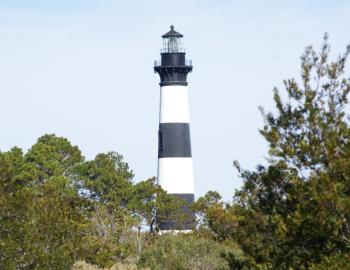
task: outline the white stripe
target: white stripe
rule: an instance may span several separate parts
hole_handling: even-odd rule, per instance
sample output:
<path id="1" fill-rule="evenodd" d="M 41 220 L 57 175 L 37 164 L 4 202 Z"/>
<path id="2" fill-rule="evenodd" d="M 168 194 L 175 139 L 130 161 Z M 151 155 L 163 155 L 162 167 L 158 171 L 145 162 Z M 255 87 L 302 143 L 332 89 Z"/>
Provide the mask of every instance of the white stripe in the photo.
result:
<path id="1" fill-rule="evenodd" d="M 169 193 L 172 194 L 176 193 L 181 194 L 194 194 L 193 166 L 192 162 L 192 158 L 160 158 L 158 161 L 158 182 L 163 189 Z"/>
<path id="2" fill-rule="evenodd" d="M 160 123 L 189 123 L 189 110 L 188 99 L 187 86 L 177 85 L 172 85 L 170 86 L 164 86 L 160 88 Z"/>

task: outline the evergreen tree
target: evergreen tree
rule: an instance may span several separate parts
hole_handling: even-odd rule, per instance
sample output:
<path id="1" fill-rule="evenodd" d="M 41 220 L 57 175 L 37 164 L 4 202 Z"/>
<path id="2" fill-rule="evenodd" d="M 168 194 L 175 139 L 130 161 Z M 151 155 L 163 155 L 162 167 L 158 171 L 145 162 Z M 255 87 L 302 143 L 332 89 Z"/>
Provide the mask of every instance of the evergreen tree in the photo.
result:
<path id="1" fill-rule="evenodd" d="M 196 206 L 204 216 L 205 226 L 215 237 L 237 242 L 245 253 L 247 259 L 242 266 L 233 256 L 225 256 L 234 269 L 316 269 L 337 260 L 349 258 L 350 250 L 350 132 L 349 117 L 347 113 L 348 97 L 350 89 L 350 80 L 346 75 L 345 64 L 350 51 L 350 46 L 334 61 L 329 60 L 330 47 L 328 41 L 328 35 L 325 35 L 323 44 L 319 54 L 311 47 L 307 47 L 301 59 L 301 80 L 291 79 L 284 81 L 286 97 L 284 101 L 278 89 L 274 88 L 275 113 L 262 111 L 265 123 L 260 132 L 268 142 L 270 155 L 267 166 L 259 165 L 255 171 L 242 170 L 237 161 L 235 165 L 244 181 L 243 187 L 235 193 L 233 204 L 223 204 L 219 199 L 208 194 L 197 202 Z"/>

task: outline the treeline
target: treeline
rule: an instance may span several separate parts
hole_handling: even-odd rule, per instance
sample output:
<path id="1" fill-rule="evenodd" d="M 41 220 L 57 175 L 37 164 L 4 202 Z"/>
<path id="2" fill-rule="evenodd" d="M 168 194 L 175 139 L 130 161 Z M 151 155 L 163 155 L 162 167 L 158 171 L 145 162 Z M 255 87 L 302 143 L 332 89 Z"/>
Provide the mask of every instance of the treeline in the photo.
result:
<path id="1" fill-rule="evenodd" d="M 226 204 L 217 192 L 210 191 L 191 206 L 197 217 L 197 225 L 192 233 L 162 235 L 157 233 L 156 210 L 158 221 L 168 217 L 170 212 L 181 220 L 181 209 L 183 202 L 167 194 L 155 182 L 154 178 L 139 182 L 133 182 L 133 173 L 121 155 L 113 152 L 97 155 L 94 160 L 85 160 L 77 146 L 73 146 L 67 139 L 51 135 L 44 135 L 26 152 L 16 147 L 6 152 L 0 152 L 0 269 L 167 269 L 299 270 L 303 269 L 322 270 L 350 269 L 350 131 L 348 107 L 348 96 L 350 89 L 350 80 L 345 68 L 346 61 L 350 52 L 350 46 L 335 60 L 329 60 L 330 47 L 326 35 L 320 51 L 316 52 L 312 47 L 308 47 L 301 58 L 301 78 L 284 80 L 285 90 L 281 96 L 278 89 L 274 89 L 274 100 L 276 107 L 273 113 L 262 110 L 264 124 L 260 132 L 269 144 L 269 156 L 266 166 L 258 165 L 254 171 L 243 170 L 237 161 L 233 163 L 244 181 L 243 187 L 234 193 L 232 202 Z"/>

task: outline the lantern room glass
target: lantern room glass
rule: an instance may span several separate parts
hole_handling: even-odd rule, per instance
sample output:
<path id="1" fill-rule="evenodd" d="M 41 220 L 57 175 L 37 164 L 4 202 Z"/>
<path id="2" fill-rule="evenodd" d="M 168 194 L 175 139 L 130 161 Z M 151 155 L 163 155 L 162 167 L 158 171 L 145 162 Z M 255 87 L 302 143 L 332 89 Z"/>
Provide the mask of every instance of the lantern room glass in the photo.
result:
<path id="1" fill-rule="evenodd" d="M 183 47 L 182 42 L 182 38 L 177 36 L 170 36 L 172 37 L 167 37 L 163 38 L 163 47 L 161 51 L 163 53 L 180 53 L 185 52 L 185 49 Z"/>

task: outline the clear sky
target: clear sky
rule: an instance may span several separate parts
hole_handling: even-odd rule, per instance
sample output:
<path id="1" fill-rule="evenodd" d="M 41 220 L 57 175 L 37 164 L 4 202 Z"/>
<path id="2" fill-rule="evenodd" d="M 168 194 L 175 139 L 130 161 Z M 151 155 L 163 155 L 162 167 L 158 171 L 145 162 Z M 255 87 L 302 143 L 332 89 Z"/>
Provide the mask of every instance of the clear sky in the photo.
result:
<path id="1" fill-rule="evenodd" d="M 350 2 L 337 0 L 322 1 L 310 0 L 277 1 L 267 0 L 214 0 L 182 0 L 174 1 L 156 0 L 122 1 L 62 0 L 58 1 L 0 0 L 0 150 L 5 151 L 16 145 L 26 150 L 43 134 L 50 133 L 66 137 L 74 144 L 78 145 L 87 159 L 91 159 L 98 153 L 112 150 L 121 153 L 134 171 L 136 182 L 156 175 L 157 159 L 157 140 L 159 97 L 159 76 L 153 73 L 153 61 L 159 58 L 162 34 L 168 31 L 171 24 L 175 24 L 175 29 L 183 34 L 188 58 L 193 60 L 194 70 L 189 76 L 189 92 L 191 119 L 192 150 L 195 169 L 195 185 L 197 197 L 209 190 L 218 190 L 226 200 L 230 200 L 234 192 L 242 183 L 232 165 L 233 160 L 238 159 L 244 168 L 252 169 L 267 158 L 267 145 L 258 132 L 263 123 L 257 106 L 262 105 L 267 110 L 273 110 L 272 91 L 273 86 L 282 87 L 282 79 L 299 76 L 300 64 L 299 59 L 305 46 L 313 44 L 319 49 L 324 31 L 329 33 L 334 55 L 343 52 L 346 44 L 350 43 Z"/>

